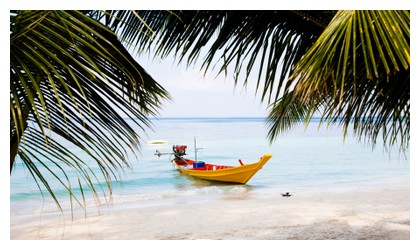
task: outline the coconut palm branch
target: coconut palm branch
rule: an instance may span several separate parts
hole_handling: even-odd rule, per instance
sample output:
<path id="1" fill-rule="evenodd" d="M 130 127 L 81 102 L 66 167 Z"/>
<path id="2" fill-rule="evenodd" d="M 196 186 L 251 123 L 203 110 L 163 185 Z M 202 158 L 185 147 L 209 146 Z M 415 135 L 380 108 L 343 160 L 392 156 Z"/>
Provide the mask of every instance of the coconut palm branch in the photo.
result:
<path id="1" fill-rule="evenodd" d="M 269 116 L 270 128 L 269 136 L 272 141 L 280 131 L 286 130 L 292 126 L 294 122 L 277 122 L 284 117 L 281 113 L 304 112 L 307 120 L 315 114 L 321 114 L 321 122 L 342 124 L 345 135 L 351 125 L 359 139 L 365 138 L 375 146 L 378 135 L 382 135 L 385 145 L 400 144 L 400 149 L 406 150 L 409 145 L 410 131 L 410 48 L 409 44 L 410 36 L 410 11 L 339 11 L 334 18 L 315 43 L 299 62 L 289 80 L 289 86 L 293 82 L 297 83 L 288 89 L 288 93 L 274 104 Z M 297 103 L 306 105 L 295 105 Z"/>
<path id="2" fill-rule="evenodd" d="M 119 171 L 130 166 L 127 156 L 132 153 L 138 155 L 140 144 L 139 132 L 151 125 L 147 117 L 157 115 L 163 100 L 169 98 L 169 94 L 135 61 L 111 30 L 90 16 L 90 12 L 68 11 L 10 11 L 10 130 L 10 172 L 12 172 L 17 155 L 35 180 L 41 191 L 46 190 L 60 206 L 51 183 L 51 177 L 64 186 L 69 193 L 71 202 L 75 201 L 83 207 L 84 189 L 90 189 L 97 198 L 99 197 L 94 184 L 104 182 L 111 193 L 113 180 L 119 180 Z M 68 145 L 78 148 L 98 165 L 100 170 L 99 175 L 76 153 L 69 150 Z M 129 124 L 123 117 L 133 117 L 134 126 Z M 76 175 L 77 182 L 72 181 L 71 175 Z M 74 186 L 78 190 L 79 196 L 73 191 Z M 102 188 L 103 193 L 106 199 L 106 192 Z"/>
<path id="3" fill-rule="evenodd" d="M 261 98 L 278 98 L 282 93 L 282 84 L 291 73 L 292 67 L 314 43 L 333 17 L 337 11 L 227 11 L 220 11 L 113 11 L 108 14 L 114 17 L 108 20 L 108 25 L 116 30 L 120 30 L 120 37 L 127 45 L 136 46 L 140 52 L 150 51 L 157 56 L 165 57 L 174 54 L 179 57 L 179 62 L 185 61 L 189 64 L 196 63 L 203 50 L 206 54 L 201 65 L 205 71 L 218 69 L 218 73 L 233 74 L 236 84 L 240 82 L 246 86 L 251 71 L 256 71 L 258 75 L 257 90 L 261 88 L 263 93 Z M 242 79 L 241 73 L 245 73 Z"/>
<path id="4" fill-rule="evenodd" d="M 257 74 L 256 91 L 262 90 L 261 100 L 266 100 L 271 103 L 268 124 L 269 129 L 268 138 L 273 142 L 280 133 L 286 131 L 295 124 L 308 120 L 315 115 L 322 116 L 321 122 L 344 124 L 344 137 L 350 125 L 360 139 L 364 138 L 376 145 L 377 136 L 382 134 L 385 145 L 400 145 L 401 150 L 407 148 L 409 141 L 410 106 L 409 102 L 410 56 L 409 52 L 410 24 L 410 11 L 361 11 L 176 11 L 172 12 L 154 11 L 115 11 L 111 14 L 118 18 L 109 18 L 106 24 L 115 29 L 119 29 L 123 41 L 144 51 L 151 51 L 157 56 L 177 55 L 180 62 L 195 63 L 202 52 L 206 53 L 201 65 L 206 71 L 211 69 L 234 77 L 235 85 L 239 83 L 246 86 L 251 74 Z"/>

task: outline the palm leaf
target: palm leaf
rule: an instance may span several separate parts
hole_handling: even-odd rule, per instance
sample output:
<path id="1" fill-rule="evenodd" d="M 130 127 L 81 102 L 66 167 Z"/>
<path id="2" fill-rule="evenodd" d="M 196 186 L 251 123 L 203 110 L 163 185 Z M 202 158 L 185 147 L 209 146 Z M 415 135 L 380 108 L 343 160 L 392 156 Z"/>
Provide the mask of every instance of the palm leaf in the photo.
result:
<path id="1" fill-rule="evenodd" d="M 206 70 L 217 70 L 219 74 L 232 75 L 236 85 L 240 82 L 246 87 L 250 74 L 257 73 L 256 90 L 262 89 L 261 99 L 272 103 L 268 123 L 271 128 L 268 137 L 273 141 L 279 131 L 285 131 L 297 121 L 313 116 L 315 112 L 321 112 L 321 121 L 344 123 L 344 137 L 350 125 L 360 138 L 370 138 L 373 143 L 381 132 L 387 145 L 393 145 L 397 135 L 402 148 L 407 148 L 409 139 L 409 73 L 410 57 L 409 53 L 410 19 L 410 11 L 232 11 L 139 11 L 135 12 L 119 11 L 111 12 L 119 18 L 108 18 L 108 25 L 114 29 L 120 29 L 122 38 L 126 43 L 137 47 L 142 51 L 154 49 L 156 56 L 177 55 L 180 62 L 185 61 L 189 64 L 195 63 L 204 49 L 206 53 L 201 67 Z M 279 114 L 304 116 L 294 119 L 283 117 L 275 118 Z M 290 109 L 294 112 L 273 109 Z M 297 111 L 300 106 L 304 112 Z M 135 15 L 142 16 L 140 21 Z"/>
<path id="2" fill-rule="evenodd" d="M 147 117 L 157 114 L 163 100 L 170 96 L 131 56 L 111 30 L 90 16 L 91 12 L 67 11 L 12 11 L 10 15 L 11 21 L 11 37 L 10 41 L 11 59 L 10 105 L 11 115 L 11 172 L 16 154 L 22 159 L 34 178 L 44 185 L 55 200 L 57 200 L 47 182 L 49 174 L 53 180 L 67 179 L 66 167 L 77 171 L 77 183 L 72 185 L 61 182 L 78 205 L 82 204 L 71 189 L 81 187 L 80 182 L 85 183 L 97 198 L 94 182 L 100 182 L 99 178 L 81 158 L 73 154 L 59 141 L 63 140 L 79 148 L 96 162 L 109 189 L 113 179 L 119 179 L 119 170 L 129 166 L 127 149 L 137 155 L 140 144 L 140 138 L 138 132 L 151 125 Z M 41 155 L 45 157 L 49 155 L 51 162 L 63 162 L 64 166 L 55 164 L 55 169 L 61 169 L 62 175 L 56 175 L 52 167 L 39 161 L 35 164 L 34 160 Z M 132 117 L 135 125 L 129 125 L 123 116 Z M 36 168 L 41 168 L 48 171 L 41 171 Z"/>
<path id="3" fill-rule="evenodd" d="M 281 96 L 283 84 L 293 70 L 293 66 L 313 44 L 337 11 L 219 11 L 205 10 L 207 11 L 140 11 L 136 12 L 148 26 L 144 25 L 132 12 L 122 11 L 115 11 L 109 14 L 117 17 L 108 19 L 108 25 L 114 30 L 118 30 L 122 40 L 128 44 L 137 47 L 140 52 L 153 50 L 154 55 L 164 57 L 175 54 L 179 58 L 179 62 L 185 61 L 189 64 L 196 63 L 202 52 L 206 53 L 201 66 L 205 71 L 212 70 L 217 70 L 219 74 L 232 75 L 236 84 L 240 82 L 246 85 L 249 76 L 256 70 L 258 76 L 257 89 L 262 89 L 263 93 L 261 99 L 275 100 Z"/>
<path id="4" fill-rule="evenodd" d="M 293 103 L 300 102 L 305 103 L 310 102 L 318 108 L 310 111 L 312 115 L 317 110 L 321 110 L 322 120 L 331 123 L 337 122 L 344 125 L 344 135 L 351 124 L 360 139 L 367 138 L 375 145 L 378 135 L 382 134 L 384 144 L 390 146 L 397 143 L 404 149 L 408 148 L 409 136 L 410 106 L 409 67 L 410 63 L 409 46 L 409 12 L 405 11 L 339 11 L 311 49 L 302 57 L 290 79 L 290 83 L 297 82 L 289 91 L 293 93 L 294 98 L 284 99 L 274 108 L 289 109 L 294 109 Z M 271 126 L 278 127 L 273 116 L 280 112 L 287 114 L 287 110 L 270 113 Z M 286 129 L 293 123 L 286 123 L 281 127 Z M 271 134 L 269 138 L 274 139 L 275 134 Z"/>

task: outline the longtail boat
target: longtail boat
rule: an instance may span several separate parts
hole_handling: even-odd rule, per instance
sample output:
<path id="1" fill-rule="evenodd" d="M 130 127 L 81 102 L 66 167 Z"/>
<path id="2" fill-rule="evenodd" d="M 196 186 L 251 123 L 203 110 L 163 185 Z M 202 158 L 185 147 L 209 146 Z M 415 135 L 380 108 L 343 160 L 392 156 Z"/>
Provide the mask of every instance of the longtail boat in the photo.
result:
<path id="1" fill-rule="evenodd" d="M 245 164 L 239 159 L 239 165 L 235 166 L 231 166 L 207 163 L 200 161 L 183 158 L 187 146 L 183 145 L 177 145 L 173 147 L 173 155 L 175 156 L 172 161 L 178 170 L 183 174 L 206 180 L 222 182 L 246 184 L 265 164 L 273 156 L 270 154 L 264 154 L 259 161 L 249 164 Z M 155 154 L 159 156 L 167 153 L 161 153 L 157 150 Z"/>

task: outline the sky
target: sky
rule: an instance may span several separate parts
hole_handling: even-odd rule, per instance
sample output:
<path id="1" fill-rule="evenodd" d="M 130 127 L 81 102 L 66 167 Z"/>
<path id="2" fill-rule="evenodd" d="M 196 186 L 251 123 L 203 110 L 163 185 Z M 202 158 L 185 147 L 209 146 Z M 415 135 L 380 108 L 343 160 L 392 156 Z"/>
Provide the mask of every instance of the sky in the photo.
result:
<path id="1" fill-rule="evenodd" d="M 160 113 L 160 117 L 266 117 L 268 113 L 267 108 L 267 103 L 260 103 L 260 95 L 255 95 L 255 82 L 249 82 L 246 89 L 239 83 L 235 88 L 233 76 L 228 75 L 226 78 L 224 74 L 217 76 L 216 72 L 208 72 L 205 75 L 198 64 L 187 68 L 185 64 L 178 65 L 177 63 L 173 63 L 173 57 L 162 59 L 153 59 L 146 55 L 136 56 L 136 59 L 156 81 L 164 87 L 172 95 L 172 101 L 166 102 Z"/>

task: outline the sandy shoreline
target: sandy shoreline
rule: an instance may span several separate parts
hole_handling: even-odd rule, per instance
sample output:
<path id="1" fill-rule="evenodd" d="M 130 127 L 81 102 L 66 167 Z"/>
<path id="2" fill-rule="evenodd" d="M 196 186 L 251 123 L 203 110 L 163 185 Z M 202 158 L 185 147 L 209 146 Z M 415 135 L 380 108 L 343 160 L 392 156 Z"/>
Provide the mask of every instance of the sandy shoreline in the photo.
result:
<path id="1" fill-rule="evenodd" d="M 89 212 L 88 217 L 80 216 L 73 220 L 61 217 L 57 213 L 38 215 L 11 214 L 10 239 L 101 239 L 148 240 L 215 239 L 262 240 L 347 239 L 357 240 L 366 239 L 378 240 L 387 239 L 410 239 L 410 188 L 394 188 L 392 189 L 373 189 L 369 190 L 316 193 L 299 193 L 287 198 L 281 196 L 280 192 L 274 193 L 269 197 L 251 196 L 245 194 L 232 197 L 220 197 L 199 202 L 191 202 L 187 200 L 179 199 L 170 204 L 154 204 L 144 207 L 144 201 L 132 202 L 128 204 L 118 204 L 102 209 L 102 214 Z"/>

